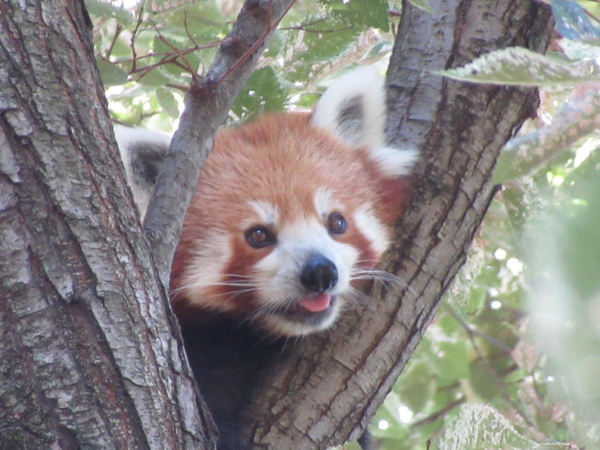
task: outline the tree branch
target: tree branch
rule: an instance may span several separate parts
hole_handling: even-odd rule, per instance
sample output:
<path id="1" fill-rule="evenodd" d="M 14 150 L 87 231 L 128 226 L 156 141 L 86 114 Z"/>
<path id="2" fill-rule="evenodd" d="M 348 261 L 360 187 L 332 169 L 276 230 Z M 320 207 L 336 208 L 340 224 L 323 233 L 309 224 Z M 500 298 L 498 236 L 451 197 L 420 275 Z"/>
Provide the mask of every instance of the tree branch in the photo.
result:
<path id="1" fill-rule="evenodd" d="M 164 286 L 168 288 L 171 263 L 178 240 L 184 216 L 194 191 L 201 166 L 212 148 L 215 133 L 224 122 L 232 103 L 250 75 L 271 34 L 276 28 L 280 20 L 293 4 L 295 0 L 247 0 L 232 30 L 224 41 L 212 65 L 200 83 L 192 85 L 185 99 L 186 107 L 159 176 L 153 197 L 149 205 L 144 222 L 145 233 L 152 246 L 156 266 Z"/>

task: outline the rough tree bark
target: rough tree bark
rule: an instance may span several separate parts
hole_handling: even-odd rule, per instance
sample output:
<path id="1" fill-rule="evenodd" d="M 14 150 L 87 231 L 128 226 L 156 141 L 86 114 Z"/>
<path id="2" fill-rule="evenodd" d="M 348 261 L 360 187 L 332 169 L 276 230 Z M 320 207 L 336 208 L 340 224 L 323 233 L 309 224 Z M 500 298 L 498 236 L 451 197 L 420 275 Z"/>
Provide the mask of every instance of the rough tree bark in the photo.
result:
<path id="1" fill-rule="evenodd" d="M 430 71 L 459 66 L 488 51 L 509 46 L 523 46 L 542 53 L 546 50 L 553 25 L 549 8 L 544 4 L 527 0 L 501 0 L 493 2 L 474 2 L 470 0 L 428 0 L 434 13 L 430 14 L 404 2 L 401 20 L 387 77 L 389 110 L 388 135 L 394 144 L 420 148 L 424 157 L 416 169 L 412 202 L 396 229 L 394 244 L 386 259 L 385 268 L 406 282 L 408 287 L 399 296 L 397 291 L 386 293 L 379 284 L 372 288 L 373 299 L 368 308 L 347 314 L 339 326 L 327 333 L 308 337 L 297 347 L 295 357 L 277 367 L 256 397 L 249 419 L 253 424 L 249 429 L 248 439 L 256 443 L 256 448 L 281 449 L 325 449 L 357 437 L 369 422 L 396 380 L 432 318 L 441 299 L 464 260 L 471 242 L 496 191 L 491 182 L 493 166 L 502 146 L 534 112 L 538 101 L 536 90 L 513 87 L 480 86 L 446 80 Z"/>
<path id="2" fill-rule="evenodd" d="M 133 209 L 118 162 L 100 82 L 95 69 L 85 14 L 79 1 L 0 0 L 0 394 L 0 444 L 34 448 L 211 448 L 212 426 L 194 392 L 180 342 L 171 338 L 174 324 Z M 489 177 L 500 148 L 532 111 L 536 101 L 534 91 L 516 88 L 477 87 L 444 80 L 427 71 L 458 65 L 486 51 L 517 44 L 544 51 L 551 29 L 549 9 L 529 0 L 486 2 L 430 0 L 432 16 L 406 4 L 388 77 L 390 109 L 389 135 L 395 143 L 419 146 L 425 157 L 418 167 L 413 202 L 398 229 L 386 266 L 410 285 L 400 301 L 396 292 L 386 296 L 380 286 L 375 286 L 372 308 L 348 315 L 333 332 L 312 337 L 297 345 L 297 356 L 276 369 L 256 398 L 247 437 L 261 449 L 323 449 L 357 436 L 383 400 L 430 321 L 440 299 L 465 257 L 466 251 L 494 193 Z M 176 139 L 188 142 L 199 137 L 189 129 Z M 228 100 L 209 103 L 222 114 Z"/>
<path id="3" fill-rule="evenodd" d="M 153 265 L 150 247 L 145 240 L 124 177 L 93 52 L 90 21 L 81 1 L 0 0 L 0 449 L 214 449 L 214 425 L 197 395 L 181 342 L 172 337 L 178 328 Z"/>

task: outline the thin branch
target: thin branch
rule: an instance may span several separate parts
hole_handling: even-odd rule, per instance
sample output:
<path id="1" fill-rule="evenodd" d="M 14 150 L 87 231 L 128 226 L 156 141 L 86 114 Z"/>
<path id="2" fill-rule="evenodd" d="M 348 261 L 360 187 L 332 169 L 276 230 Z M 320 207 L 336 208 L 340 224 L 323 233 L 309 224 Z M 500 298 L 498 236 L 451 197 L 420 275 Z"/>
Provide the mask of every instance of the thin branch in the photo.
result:
<path id="1" fill-rule="evenodd" d="M 597 22 L 600 23 L 600 19 L 595 15 L 592 13 L 586 8 L 584 8 L 584 10 L 585 14 Z"/>
<path id="2" fill-rule="evenodd" d="M 505 353 L 510 354 L 513 350 L 503 342 L 491 336 L 472 327 L 468 324 L 457 314 L 452 310 L 450 310 L 450 313 L 455 320 L 460 323 L 465 330 L 469 336 L 476 336 L 484 338 L 492 344 L 501 349 Z"/>
<path id="3" fill-rule="evenodd" d="M 283 30 L 300 30 L 311 33 L 323 33 L 321 34 L 332 33 L 342 31 L 353 28 L 353 26 L 346 26 L 341 28 L 333 29 L 326 29 L 320 30 L 305 28 L 304 26 L 300 25 L 301 26 L 296 26 L 284 27 L 280 29 Z"/>
<path id="4" fill-rule="evenodd" d="M 296 1 L 292 0 L 279 18 L 278 18 L 273 25 L 271 19 L 273 0 L 271 0 L 267 9 L 267 20 L 268 26 L 264 33 L 244 55 L 238 59 L 234 65 L 215 83 L 218 85 L 250 57 L 256 51 L 258 47 L 264 44 L 266 40 L 277 27 L 279 23 Z"/>
<path id="5" fill-rule="evenodd" d="M 314 20 L 298 26 L 285 27 L 281 27 L 280 30 L 301 29 L 320 23 L 328 19 L 328 17 L 324 17 L 322 18 L 316 19 Z"/>
<path id="6" fill-rule="evenodd" d="M 336 29 L 330 29 L 318 30 L 307 28 L 314 25 L 315 25 L 324 21 L 330 17 L 322 17 L 324 18 L 317 19 L 297 26 L 281 27 L 278 29 L 283 30 L 296 30 L 314 33 L 331 33 L 341 31 L 348 29 L 353 28 L 352 26 L 348 26 Z"/>
<path id="7" fill-rule="evenodd" d="M 185 92 L 188 90 L 188 86 L 183 85 L 179 85 L 171 83 L 166 83 L 164 86 L 173 88 L 174 89 L 180 90 L 184 92 Z"/>
<path id="8" fill-rule="evenodd" d="M 210 48 L 218 46 L 224 43 L 226 39 L 219 39 L 221 40 L 214 41 L 207 44 L 199 45 L 182 49 L 177 49 L 176 51 L 162 52 L 151 52 L 145 55 L 140 56 L 135 58 L 135 61 L 153 57 L 162 57 L 164 56 L 169 57 L 174 56 L 185 55 L 189 53 L 194 51 L 199 50 Z M 120 59 L 113 62 L 119 64 L 130 63 L 134 62 L 134 58 L 129 58 L 125 59 Z"/>
<path id="9" fill-rule="evenodd" d="M 179 55 L 178 58 L 183 61 L 184 65 L 184 69 L 188 71 L 192 76 L 192 80 L 193 82 L 197 81 L 198 76 L 196 72 L 192 67 L 188 60 L 183 55 Z M 157 34 L 159 38 L 164 44 L 168 46 L 175 52 L 179 50 L 166 38 L 162 34 L 158 28 L 156 23 L 152 22 L 154 29 Z M 172 63 L 176 64 L 178 59 L 173 59 Z M 142 76 L 143 76 L 149 72 L 145 72 Z"/>
<path id="10" fill-rule="evenodd" d="M 453 409 L 459 406 L 466 401 L 466 397 L 460 397 L 460 398 L 450 403 L 440 410 L 422 419 L 411 424 L 411 427 L 415 428 L 434 422 L 441 417 L 445 416 L 449 412 Z"/>
<path id="11" fill-rule="evenodd" d="M 188 38 L 197 48 L 199 45 L 195 39 L 190 32 L 189 29 L 187 22 L 187 11 L 184 11 L 184 28 L 188 37 Z"/>
<path id="12" fill-rule="evenodd" d="M 132 33 L 132 36 L 130 42 L 130 46 L 132 54 L 132 66 L 131 71 L 135 71 L 136 67 L 137 55 L 135 47 L 135 41 L 141 25 L 143 21 L 144 4 L 142 3 L 139 8 L 137 18 L 136 25 Z"/>
<path id="13" fill-rule="evenodd" d="M 472 346 L 476 353 L 478 358 L 483 364 L 497 386 L 504 400 L 513 407 L 516 412 L 528 426 L 534 429 L 538 429 L 533 422 L 517 403 L 511 399 L 504 382 L 500 378 L 486 357 L 481 351 L 474 338 L 475 334 L 470 326 L 454 313 L 452 312 L 454 316 L 465 329 Z"/>
<path id="14" fill-rule="evenodd" d="M 123 28 L 120 24 L 117 24 L 115 29 L 115 33 L 113 37 L 104 57 L 105 59 L 109 60 L 117 40 Z"/>

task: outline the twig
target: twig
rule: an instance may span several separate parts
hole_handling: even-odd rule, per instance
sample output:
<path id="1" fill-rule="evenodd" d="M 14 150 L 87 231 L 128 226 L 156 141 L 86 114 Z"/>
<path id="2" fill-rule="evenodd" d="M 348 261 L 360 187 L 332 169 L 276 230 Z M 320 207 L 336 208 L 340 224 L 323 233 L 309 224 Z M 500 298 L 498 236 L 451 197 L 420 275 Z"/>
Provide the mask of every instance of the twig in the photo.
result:
<path id="1" fill-rule="evenodd" d="M 600 23 L 600 19 L 589 11 L 588 9 L 584 8 L 584 10 L 585 14 L 597 22 Z"/>
<path id="2" fill-rule="evenodd" d="M 481 351 L 474 338 L 475 334 L 472 328 L 467 324 L 457 315 L 452 310 L 451 313 L 456 320 L 465 328 L 468 337 L 476 353 L 478 358 L 484 365 L 486 369 L 496 384 L 504 400 L 513 407 L 516 412 L 528 426 L 534 429 L 538 429 L 525 412 L 521 408 L 518 404 L 511 399 L 504 383 L 498 376 L 498 375 L 485 356 Z"/>
<path id="3" fill-rule="evenodd" d="M 466 397 L 462 397 L 450 403 L 440 410 L 422 419 L 411 424 L 411 427 L 415 428 L 431 423 L 435 421 L 466 401 Z"/>
<path id="4" fill-rule="evenodd" d="M 192 76 L 193 81 L 197 81 L 196 79 L 198 76 L 196 72 L 192 67 L 188 60 L 182 54 L 177 57 L 182 60 L 184 65 L 184 69 L 188 71 Z M 153 27 L 159 38 L 163 43 L 171 48 L 176 53 L 179 49 L 170 43 L 170 41 L 164 37 L 158 28 L 156 23 L 152 22 Z M 176 63 L 176 58 L 171 62 Z"/>
<path id="5" fill-rule="evenodd" d="M 315 33 L 332 33 L 354 28 L 350 25 L 348 26 L 336 29 L 317 30 L 313 29 L 304 28 L 304 26 L 294 26 L 280 28 L 283 30 L 301 30 L 306 32 Z"/>
<path id="6" fill-rule="evenodd" d="M 274 31 L 287 12 L 291 9 L 296 0 L 292 0 L 288 6 L 285 9 L 277 21 L 272 26 L 271 21 L 271 13 L 273 0 L 271 0 L 267 12 L 267 28 L 264 32 L 251 47 L 248 51 L 247 51 L 230 67 L 228 71 L 217 80 L 216 85 L 221 84 L 223 80 L 233 72 L 253 54 L 259 46 L 263 44 L 272 31 Z"/>
<path id="7" fill-rule="evenodd" d="M 195 39 L 191 34 L 188 27 L 187 22 L 187 11 L 184 11 L 184 28 L 188 37 L 189 40 L 193 43 L 195 47 L 198 47 L 199 46 Z"/>
<path id="8" fill-rule="evenodd" d="M 164 86 L 173 88 L 174 89 L 180 90 L 184 92 L 185 92 L 188 90 L 189 86 L 185 85 L 179 85 L 172 83 L 166 83 Z"/>
<path id="9" fill-rule="evenodd" d="M 162 52 L 156 52 L 158 53 L 151 52 L 145 55 L 140 56 L 135 58 L 137 61 L 148 58 L 155 57 L 160 57 L 164 56 L 169 57 L 174 56 L 185 55 L 191 52 L 198 50 L 210 48 L 218 46 L 224 43 L 226 39 L 222 39 L 206 44 L 193 46 L 182 49 L 177 49 L 176 51 Z M 130 63 L 134 61 L 133 57 L 126 59 L 121 59 L 114 62 L 117 64 Z M 143 70 L 143 69 L 138 69 L 138 71 Z"/>
<path id="10" fill-rule="evenodd" d="M 117 24 L 115 29 L 115 33 L 108 48 L 106 52 L 105 58 L 108 60 L 110 59 L 110 56 L 113 50 L 117 40 L 123 28 L 120 24 Z"/>
<path id="11" fill-rule="evenodd" d="M 326 17 L 317 19 L 301 25 L 284 27 L 278 28 L 281 30 L 299 30 L 307 32 L 318 33 L 331 33 L 341 31 L 352 28 L 352 26 L 348 26 L 336 29 L 330 29 L 318 30 L 307 28 L 313 25 L 320 23 L 328 19 L 330 17 Z"/>
<path id="12" fill-rule="evenodd" d="M 304 29 L 304 27 L 306 27 L 314 25 L 322 22 L 328 19 L 328 17 L 322 17 L 324 18 L 316 19 L 314 20 L 304 24 L 297 26 L 285 27 L 281 27 L 280 29 L 282 30 L 295 29 Z"/>
<path id="13" fill-rule="evenodd" d="M 144 3 L 142 3 L 138 11 L 137 20 L 136 25 L 132 33 L 132 36 L 130 42 L 130 46 L 132 53 L 132 67 L 130 73 L 136 70 L 137 52 L 136 54 L 135 43 L 136 37 L 143 20 Z"/>
<path id="14" fill-rule="evenodd" d="M 468 324 L 457 314 L 452 310 L 450 310 L 450 313 L 454 319 L 458 321 L 463 327 L 470 336 L 474 335 L 475 336 L 481 337 L 487 340 L 492 344 L 499 348 L 505 353 L 510 354 L 513 350 L 503 342 L 491 336 L 472 327 Z"/>

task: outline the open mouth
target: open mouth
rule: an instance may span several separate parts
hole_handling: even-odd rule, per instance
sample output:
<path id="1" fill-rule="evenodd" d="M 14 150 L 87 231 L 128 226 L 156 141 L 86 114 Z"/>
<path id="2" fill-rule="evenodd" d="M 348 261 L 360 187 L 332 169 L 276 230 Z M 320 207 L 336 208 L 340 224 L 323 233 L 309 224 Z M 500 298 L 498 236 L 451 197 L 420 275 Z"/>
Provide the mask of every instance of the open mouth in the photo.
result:
<path id="1" fill-rule="evenodd" d="M 296 300 L 282 308 L 277 310 L 276 313 L 288 320 L 296 322 L 305 322 L 318 323 L 329 317 L 333 312 L 334 307 L 337 297 L 328 293 L 322 293 L 312 296 L 306 297 Z"/>

